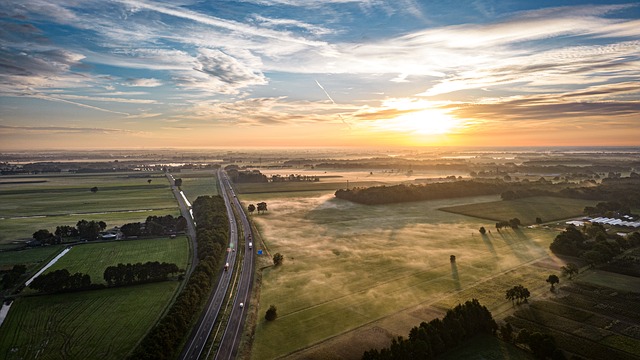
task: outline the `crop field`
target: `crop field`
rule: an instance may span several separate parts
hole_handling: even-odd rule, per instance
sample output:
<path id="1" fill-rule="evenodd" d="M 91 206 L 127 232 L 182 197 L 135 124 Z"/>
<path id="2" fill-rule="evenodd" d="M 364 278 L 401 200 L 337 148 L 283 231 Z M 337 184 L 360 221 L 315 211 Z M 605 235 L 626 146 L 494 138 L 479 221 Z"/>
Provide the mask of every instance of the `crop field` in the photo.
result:
<path id="1" fill-rule="evenodd" d="M 66 269 L 72 274 L 78 272 L 89 274 L 93 283 L 105 283 L 103 279 L 104 270 L 109 266 L 114 266 L 120 263 L 124 264 L 153 261 L 175 263 L 182 269 L 186 268 L 189 256 L 189 246 L 187 237 L 183 235 L 173 239 L 167 238 L 133 240 L 127 241 L 116 241 L 96 243 L 88 243 L 75 246 L 64 256 L 46 271 L 49 272 L 61 269 Z"/>
<path id="2" fill-rule="evenodd" d="M 640 298 L 640 294 L 621 292 L 608 288 L 582 283 L 586 276 L 593 276 L 590 269 L 587 273 L 579 275 L 574 284 L 570 282 L 558 288 L 554 296 L 549 296 L 547 300 L 533 302 L 528 306 L 523 306 L 507 319 L 514 327 L 546 332 L 552 334 L 560 348 L 585 358 L 612 359 L 640 359 L 640 311 L 637 305 Z"/>
<path id="3" fill-rule="evenodd" d="M 127 287 L 44 296 L 22 297 L 16 300 L 2 326 L 0 333 L 0 357 L 7 360 L 18 359 L 124 359 L 139 340 L 157 320 L 171 299 L 179 283 L 175 281 L 169 281 Z"/>
<path id="4" fill-rule="evenodd" d="M 19 178 L 23 181 L 37 179 L 44 182 L 0 185 L 0 227 L 4 230 L 0 235 L 0 243 L 6 244 L 17 240 L 28 239 L 36 231 L 43 228 L 53 232 L 57 225 L 75 225 L 80 219 L 93 220 L 101 220 L 112 226 L 134 221 L 144 220 L 147 216 L 156 215 L 178 214 L 177 206 L 168 182 L 164 176 L 151 178 L 129 177 L 130 175 L 120 174 L 80 175 L 69 174 L 65 175 L 45 176 Z M 94 193 L 89 189 L 98 186 L 98 191 Z"/>
<path id="5" fill-rule="evenodd" d="M 558 232 L 543 228 L 494 231 L 483 236 L 477 230 L 482 226 L 491 229 L 493 224 L 485 220 L 443 212 L 440 208 L 496 201 L 498 196 L 490 196 L 374 206 L 361 205 L 338 199 L 328 192 L 249 194 L 241 196 L 244 204 L 266 201 L 269 209 L 266 213 L 252 215 L 271 253 L 280 252 L 285 256 L 283 267 L 264 269 L 261 288 L 259 316 L 252 353 L 252 359 L 269 359 L 287 355 L 338 335 L 351 336 L 349 332 L 358 328 L 376 338 L 389 335 L 407 335 L 411 327 L 433 318 L 434 314 L 471 297 L 495 301 L 495 307 L 502 305 L 506 289 L 518 283 L 547 285 L 544 281 L 549 271 L 557 271 L 563 263 L 549 253 L 548 246 Z M 272 303 L 278 310 L 278 320 L 267 323 L 262 315 Z M 450 263 L 449 255 L 456 255 L 456 262 Z M 377 327 L 380 332 L 370 332 Z"/>
<path id="6" fill-rule="evenodd" d="M 536 223 L 536 218 L 540 217 L 544 222 L 548 222 L 576 217 L 583 215 L 583 209 L 587 206 L 594 206 L 596 202 L 587 200 L 573 199 L 541 196 L 539 197 L 532 197 L 514 200 L 489 202 L 485 203 L 466 204 L 458 206 L 445 207 L 440 210 L 459 214 L 496 221 L 508 220 L 515 217 L 519 218 L 523 224 L 527 225 Z"/>

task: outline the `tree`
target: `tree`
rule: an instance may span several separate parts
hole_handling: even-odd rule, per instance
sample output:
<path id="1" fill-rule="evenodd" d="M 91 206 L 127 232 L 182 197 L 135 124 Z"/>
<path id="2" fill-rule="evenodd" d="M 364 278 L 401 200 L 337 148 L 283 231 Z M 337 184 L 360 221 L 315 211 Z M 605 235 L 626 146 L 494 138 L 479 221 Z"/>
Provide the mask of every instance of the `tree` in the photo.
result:
<path id="1" fill-rule="evenodd" d="M 572 279 L 572 276 L 579 273 L 579 269 L 577 265 L 573 263 L 567 263 L 567 265 L 562 267 L 561 269 L 564 275 L 568 276 L 569 279 Z"/>
<path id="2" fill-rule="evenodd" d="M 560 281 L 557 275 L 553 274 L 550 274 L 546 280 L 546 282 L 547 282 L 551 284 L 551 291 L 554 291 L 554 285 L 558 283 Z"/>
<path id="3" fill-rule="evenodd" d="M 150 179 L 147 180 L 148 184 L 149 184 L 153 181 Z"/>
<path id="4" fill-rule="evenodd" d="M 486 233 L 486 229 L 484 227 L 480 227 L 479 232 L 483 235 L 487 234 Z"/>
<path id="5" fill-rule="evenodd" d="M 100 232 L 100 224 L 94 220 L 90 221 L 83 220 L 78 221 L 76 226 L 80 237 L 87 240 L 95 240 L 98 236 Z"/>
<path id="6" fill-rule="evenodd" d="M 514 340 L 513 335 L 513 329 L 510 323 L 506 323 L 506 325 L 502 325 L 500 328 L 500 333 L 502 337 L 503 340 L 507 342 L 511 342 Z"/>
<path id="7" fill-rule="evenodd" d="M 54 241 L 53 242 L 54 235 L 51 233 L 46 229 L 42 229 L 35 232 L 34 231 L 33 238 L 34 240 L 38 241 L 43 244 L 53 243 Z"/>
<path id="8" fill-rule="evenodd" d="M 257 204 L 257 209 L 259 214 L 261 210 L 263 212 L 266 211 L 267 211 L 267 203 L 265 202 L 261 202 Z"/>
<path id="9" fill-rule="evenodd" d="M 274 305 L 270 305 L 269 309 L 266 312 L 265 319 L 268 321 L 272 321 L 276 320 L 277 316 L 277 309 Z"/>
<path id="10" fill-rule="evenodd" d="M 526 303 L 529 296 L 530 298 L 530 294 L 529 290 L 521 285 L 518 285 L 506 291 L 506 293 L 505 298 L 512 301 L 516 300 L 518 303 L 521 299 L 522 300 Z"/>
<path id="11" fill-rule="evenodd" d="M 249 204 L 248 206 L 248 210 L 251 215 L 256 209 L 256 206 L 253 204 Z"/>
<path id="12" fill-rule="evenodd" d="M 177 187 L 181 187 L 182 185 L 182 179 L 180 178 L 178 178 L 174 180 L 174 185 Z"/>
<path id="13" fill-rule="evenodd" d="M 98 191 L 98 187 L 96 186 L 93 187 L 89 190 L 94 193 L 96 193 Z"/>
<path id="14" fill-rule="evenodd" d="M 284 258 L 283 254 L 277 253 L 273 255 L 273 261 L 275 266 L 279 266 L 282 265 Z"/>
<path id="15" fill-rule="evenodd" d="M 542 224 L 543 221 L 542 220 L 540 217 L 536 217 L 536 224 Z"/>

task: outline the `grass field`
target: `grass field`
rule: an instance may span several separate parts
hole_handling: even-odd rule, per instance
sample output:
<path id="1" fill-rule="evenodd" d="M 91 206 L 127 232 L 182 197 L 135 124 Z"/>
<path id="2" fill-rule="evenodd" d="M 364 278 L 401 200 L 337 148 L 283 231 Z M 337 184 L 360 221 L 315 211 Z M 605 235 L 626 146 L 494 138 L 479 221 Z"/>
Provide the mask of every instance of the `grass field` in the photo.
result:
<path id="1" fill-rule="evenodd" d="M 62 174 L 47 176 L 19 177 L 24 181 L 31 180 L 46 181 L 41 183 L 4 184 L 0 188 L 0 226 L 3 230 L 0 234 L 0 243 L 7 244 L 17 240 L 29 239 L 34 232 L 40 229 L 46 229 L 53 232 L 58 225 L 75 225 L 80 219 L 105 221 L 109 226 L 118 225 L 128 222 L 144 220 L 148 215 L 178 215 L 177 204 L 171 192 L 169 184 L 165 177 L 155 174 L 153 178 L 130 177 L 132 174 L 95 174 L 90 175 Z M 88 190 L 95 186 L 99 188 L 96 194 Z"/>
<path id="2" fill-rule="evenodd" d="M 24 250 L 16 251 L 10 251 L 0 252 L 0 269 L 10 267 L 14 265 L 21 264 L 35 266 L 52 258 L 64 248 L 61 244 L 56 246 L 47 246 Z"/>
<path id="3" fill-rule="evenodd" d="M 124 359 L 128 353 L 155 322 L 170 300 L 179 283 L 174 281 L 111 289 L 45 296 L 22 297 L 16 300 L 2 326 L 0 333 L 0 357 L 7 360 L 18 359 Z"/>
<path id="4" fill-rule="evenodd" d="M 212 196 L 218 194 L 217 181 L 218 181 L 215 172 L 208 171 L 206 172 L 183 172 L 174 174 L 175 177 L 183 179 L 181 188 L 191 203 L 192 203 L 200 196 L 206 196 L 204 195 Z"/>
<path id="5" fill-rule="evenodd" d="M 182 269 L 186 268 L 189 255 L 189 244 L 186 236 L 179 236 L 174 239 L 165 238 L 124 241 L 118 241 L 95 243 L 88 243 L 75 246 L 57 262 L 46 271 L 49 272 L 60 269 L 66 269 L 71 273 L 79 272 L 89 274 L 93 283 L 105 283 L 103 279 L 104 270 L 109 266 L 116 266 L 119 262 L 123 264 L 152 261 L 175 263 Z"/>
<path id="6" fill-rule="evenodd" d="M 338 199 L 326 192 L 242 195 L 244 204 L 267 201 L 268 213 L 252 215 L 272 253 L 280 252 L 286 257 L 283 267 L 265 269 L 262 280 L 259 314 L 263 314 L 272 303 L 278 308 L 278 320 L 268 323 L 262 319 L 257 323 L 252 359 L 270 359 L 285 355 L 332 337 L 375 322 L 385 332 L 406 336 L 410 328 L 433 317 L 433 307 L 446 308 L 473 297 L 503 300 L 505 290 L 515 283 L 533 284 L 539 282 L 545 287 L 548 268 L 558 269 L 563 263 L 548 253 L 548 246 L 557 233 L 547 229 L 523 229 L 489 233 L 483 237 L 477 232 L 480 226 L 491 228 L 492 223 L 485 220 L 443 212 L 439 208 L 496 201 L 498 196 L 491 196 L 375 206 L 360 205 Z M 458 260 L 453 264 L 448 260 L 452 253 Z M 543 273 L 537 262 L 545 263 Z"/>
<path id="7" fill-rule="evenodd" d="M 537 216 L 545 222 L 561 220 L 583 215 L 583 209 L 587 206 L 594 206 L 596 202 L 586 200 L 540 196 L 506 201 L 498 201 L 483 203 L 467 204 L 442 208 L 443 211 L 496 221 L 508 220 L 515 217 L 520 219 L 523 225 L 535 224 Z"/>

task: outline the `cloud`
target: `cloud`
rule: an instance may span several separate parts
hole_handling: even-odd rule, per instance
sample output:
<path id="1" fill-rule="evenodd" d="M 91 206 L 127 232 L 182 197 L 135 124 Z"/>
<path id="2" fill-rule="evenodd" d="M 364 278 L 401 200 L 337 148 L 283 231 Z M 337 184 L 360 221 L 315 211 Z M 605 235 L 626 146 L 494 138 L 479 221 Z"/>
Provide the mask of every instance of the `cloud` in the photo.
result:
<path id="1" fill-rule="evenodd" d="M 136 133 L 133 131 L 122 129 L 102 128 L 80 127 L 52 126 L 16 126 L 0 125 L 0 133 L 15 135 L 24 133 L 31 134 L 81 134 L 83 133 L 94 134 Z"/>
<path id="2" fill-rule="evenodd" d="M 126 82 L 121 85 L 123 85 L 131 87 L 158 87 L 163 85 L 163 84 L 160 80 L 153 78 L 137 78 L 139 79 L 128 78 Z"/>
<path id="3" fill-rule="evenodd" d="M 570 123 L 577 123 L 587 126 L 605 126 L 609 124 L 625 125 L 630 128 L 637 127 L 637 115 L 640 111 L 640 83 L 636 82 L 623 82 L 625 83 L 597 85 L 578 90 L 565 92 L 510 96 L 498 98 L 486 98 L 474 103 L 457 103 L 442 106 L 449 109 L 451 114 L 461 119 L 479 120 L 478 124 L 502 123 L 502 127 L 514 126 L 521 123 L 526 126 L 556 123 L 556 127 L 563 127 Z"/>
<path id="4" fill-rule="evenodd" d="M 314 123 L 335 124 L 342 126 L 343 122 L 337 114 L 344 113 L 350 113 L 357 108 L 344 105 L 337 105 L 327 101 L 316 102 L 291 100 L 285 97 L 264 97 L 240 100 L 231 102 L 211 101 L 195 101 L 192 107 L 186 110 L 176 118 L 190 121 L 203 122 L 210 124 L 241 126 L 282 125 L 291 125 L 295 126 Z"/>

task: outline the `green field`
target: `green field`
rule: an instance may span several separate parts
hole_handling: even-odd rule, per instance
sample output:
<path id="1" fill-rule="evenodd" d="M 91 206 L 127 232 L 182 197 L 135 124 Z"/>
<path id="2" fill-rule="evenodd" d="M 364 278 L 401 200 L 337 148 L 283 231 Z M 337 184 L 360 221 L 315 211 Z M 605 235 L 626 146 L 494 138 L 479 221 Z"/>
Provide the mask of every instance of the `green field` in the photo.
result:
<path id="1" fill-rule="evenodd" d="M 212 196 L 218 194 L 217 177 L 215 172 L 208 171 L 206 172 L 183 172 L 174 174 L 174 177 L 183 179 L 181 188 L 188 200 L 192 203 L 200 196 Z"/>
<path id="2" fill-rule="evenodd" d="M 18 359 L 107 359 L 119 360 L 125 358 L 127 353 L 133 349 L 137 342 L 157 320 L 171 299 L 179 283 L 175 281 L 168 281 L 143 285 L 56 295 L 23 297 L 15 301 L 0 331 L 0 357 L 7 360 Z"/>
<path id="3" fill-rule="evenodd" d="M 259 316 L 252 353 L 252 359 L 270 359 L 285 355 L 379 320 L 376 324 L 392 334 L 406 335 L 411 327 L 432 319 L 433 307 L 446 308 L 474 297 L 493 300 L 496 306 L 501 305 L 505 290 L 514 283 L 537 284 L 546 288 L 544 277 L 549 269 L 558 269 L 563 263 L 549 253 L 548 246 L 558 232 L 542 228 L 510 230 L 479 235 L 480 226 L 491 227 L 492 223 L 485 220 L 443 212 L 440 208 L 496 201 L 498 196 L 490 196 L 374 206 L 361 205 L 338 199 L 326 192 L 242 195 L 243 204 L 267 201 L 268 213 L 252 215 L 271 253 L 280 252 L 286 257 L 282 268 L 269 268 L 264 271 L 262 281 L 259 314 L 263 314 L 272 303 L 278 308 L 278 320 L 268 323 Z M 453 264 L 448 260 L 452 253 L 458 260 Z"/>
<path id="4" fill-rule="evenodd" d="M 3 230 L 0 234 L 0 244 L 8 244 L 18 240 L 29 239 L 34 232 L 40 229 L 47 229 L 53 233 L 57 225 L 67 225 L 74 226 L 80 219 L 105 221 L 109 226 L 120 225 L 129 222 L 140 221 L 151 215 L 178 215 L 178 209 L 167 179 L 162 175 L 155 174 L 152 178 L 131 177 L 129 173 L 87 175 L 63 174 L 48 176 L 37 176 L 16 178 L 25 181 L 32 180 L 47 181 L 42 183 L 5 184 L 0 186 L 0 226 Z M 99 188 L 95 194 L 88 190 L 95 186 Z M 10 176 L 5 181 L 12 180 Z"/>
<path id="5" fill-rule="evenodd" d="M 165 238 L 93 243 L 88 243 L 75 246 L 70 251 L 46 271 L 49 272 L 60 269 L 66 269 L 72 274 L 78 272 L 89 274 L 93 283 L 105 283 L 102 276 L 107 266 L 114 266 L 120 263 L 124 264 L 153 261 L 175 263 L 181 268 L 185 270 L 189 256 L 189 244 L 186 236 L 179 236 L 174 239 Z"/>
<path id="6" fill-rule="evenodd" d="M 597 201 L 541 196 L 505 201 L 498 201 L 483 203 L 467 204 L 456 206 L 445 207 L 440 210 L 495 221 L 509 220 L 515 217 L 521 220 L 522 224 L 526 225 L 535 224 L 537 216 L 545 222 L 549 222 L 566 219 L 583 215 L 583 209 L 587 206 L 594 206 Z"/>
<path id="7" fill-rule="evenodd" d="M 22 264 L 41 267 L 42 263 L 54 257 L 65 247 L 61 245 L 57 245 L 55 246 L 47 246 L 17 251 L 8 251 L 0 252 L 0 269 L 7 267 L 12 267 L 13 265 Z"/>

